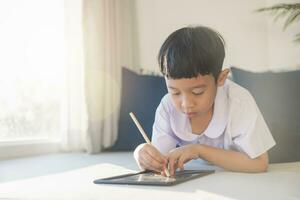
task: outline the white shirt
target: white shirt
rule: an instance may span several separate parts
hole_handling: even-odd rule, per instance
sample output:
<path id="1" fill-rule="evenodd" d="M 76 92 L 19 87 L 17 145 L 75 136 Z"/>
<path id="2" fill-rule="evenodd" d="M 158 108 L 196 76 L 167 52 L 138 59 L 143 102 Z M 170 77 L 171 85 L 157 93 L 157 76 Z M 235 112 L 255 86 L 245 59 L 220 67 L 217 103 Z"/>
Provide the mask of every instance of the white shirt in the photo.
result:
<path id="1" fill-rule="evenodd" d="M 276 144 L 267 126 L 259 109 L 256 104 L 254 99 L 248 91 L 242 87 L 231 81 L 227 80 L 223 87 L 218 87 L 214 105 L 214 109 L 212 118 L 207 128 L 201 135 L 193 134 L 190 122 L 187 116 L 179 111 L 177 111 L 172 102 L 170 94 L 166 94 L 162 99 L 161 102 L 156 111 L 155 120 L 153 127 L 152 139 L 152 143 L 162 154 L 166 154 L 177 146 L 181 146 L 189 144 L 203 144 L 227 150 L 233 150 L 246 153 L 250 158 L 255 158 L 266 152 L 268 150 Z"/>

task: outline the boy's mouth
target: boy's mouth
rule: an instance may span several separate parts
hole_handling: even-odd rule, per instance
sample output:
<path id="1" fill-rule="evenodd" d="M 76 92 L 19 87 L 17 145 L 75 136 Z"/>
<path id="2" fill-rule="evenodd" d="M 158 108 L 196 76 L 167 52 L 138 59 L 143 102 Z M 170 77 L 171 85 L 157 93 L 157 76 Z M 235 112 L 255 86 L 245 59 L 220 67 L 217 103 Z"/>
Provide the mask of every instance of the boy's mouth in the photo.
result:
<path id="1" fill-rule="evenodd" d="M 194 117 L 196 114 L 196 112 L 189 112 L 185 114 L 189 117 Z"/>

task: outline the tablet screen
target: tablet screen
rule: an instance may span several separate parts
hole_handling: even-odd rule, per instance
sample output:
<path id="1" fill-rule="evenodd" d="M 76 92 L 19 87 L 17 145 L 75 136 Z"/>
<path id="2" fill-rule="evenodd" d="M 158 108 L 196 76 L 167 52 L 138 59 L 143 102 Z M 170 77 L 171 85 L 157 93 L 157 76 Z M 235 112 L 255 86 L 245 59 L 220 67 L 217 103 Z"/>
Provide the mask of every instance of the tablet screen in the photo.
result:
<path id="1" fill-rule="evenodd" d="M 172 182 L 176 181 L 176 178 L 174 177 L 166 177 L 152 172 L 148 172 L 148 173 L 137 174 L 130 176 L 126 177 L 127 182 L 128 181 L 139 182 Z M 115 181 L 119 181 L 125 178 L 123 177 L 124 178 L 115 179 Z"/>
<path id="2" fill-rule="evenodd" d="M 127 174 L 119 176 L 112 177 L 101 179 L 95 180 L 94 183 L 99 184 L 120 184 L 141 185 L 172 185 L 187 181 L 196 178 L 210 174 L 214 172 L 215 171 L 209 170 L 185 170 L 181 171 L 177 171 L 174 177 L 165 177 L 161 175 L 157 174 L 153 172 L 143 172 L 132 174 Z"/>

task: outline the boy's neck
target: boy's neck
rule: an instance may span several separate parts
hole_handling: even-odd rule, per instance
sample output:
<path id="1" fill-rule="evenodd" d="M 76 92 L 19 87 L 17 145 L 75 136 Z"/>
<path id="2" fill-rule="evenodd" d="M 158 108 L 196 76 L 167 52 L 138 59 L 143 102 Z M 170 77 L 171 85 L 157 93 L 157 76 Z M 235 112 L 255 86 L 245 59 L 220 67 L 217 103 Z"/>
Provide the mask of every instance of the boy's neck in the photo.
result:
<path id="1" fill-rule="evenodd" d="M 192 132 L 193 134 L 200 135 L 206 130 L 213 116 L 213 110 L 214 106 L 212 106 L 212 107 L 205 115 L 194 117 L 196 118 L 191 118 L 190 121 Z"/>

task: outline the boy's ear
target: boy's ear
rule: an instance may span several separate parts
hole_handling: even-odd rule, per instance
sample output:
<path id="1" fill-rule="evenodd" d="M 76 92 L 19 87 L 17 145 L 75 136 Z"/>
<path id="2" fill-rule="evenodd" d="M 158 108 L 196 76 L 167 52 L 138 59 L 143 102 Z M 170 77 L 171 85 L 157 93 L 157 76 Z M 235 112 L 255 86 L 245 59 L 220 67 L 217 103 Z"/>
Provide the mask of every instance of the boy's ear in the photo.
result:
<path id="1" fill-rule="evenodd" d="M 219 86 L 223 86 L 230 71 L 228 68 L 223 70 L 222 70 L 220 74 L 219 75 L 217 82 L 218 87 Z"/>

